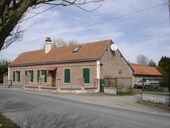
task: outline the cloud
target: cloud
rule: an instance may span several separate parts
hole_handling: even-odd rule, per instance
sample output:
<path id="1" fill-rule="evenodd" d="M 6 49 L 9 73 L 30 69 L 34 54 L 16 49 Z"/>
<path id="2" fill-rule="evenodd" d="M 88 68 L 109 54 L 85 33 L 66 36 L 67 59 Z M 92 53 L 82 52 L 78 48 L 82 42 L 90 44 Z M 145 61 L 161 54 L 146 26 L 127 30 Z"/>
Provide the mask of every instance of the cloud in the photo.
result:
<path id="1" fill-rule="evenodd" d="M 59 6 L 41 14 L 22 23 L 21 27 L 26 30 L 22 41 L 13 43 L 7 50 L 1 51 L 0 56 L 6 58 L 13 59 L 22 52 L 39 49 L 43 47 L 45 37 L 50 36 L 52 39 L 63 38 L 66 40 L 70 40 L 74 39 L 81 43 L 83 43 L 98 40 L 108 39 L 112 39 L 116 43 L 123 54 L 128 61 L 132 62 L 136 62 L 136 58 L 138 54 L 143 54 L 154 60 L 155 60 L 157 63 L 162 55 L 170 56 L 170 41 L 169 37 L 170 33 L 168 17 L 168 10 L 166 6 L 162 6 L 131 15 L 124 17 L 118 18 L 114 18 L 128 13 L 135 12 L 138 10 L 150 7 L 154 5 L 158 5 L 164 2 L 163 0 L 127 0 L 105 0 L 103 6 L 96 11 L 89 13 L 81 10 L 72 6 L 68 7 L 61 7 Z M 50 6 L 39 6 L 38 9 L 32 10 L 30 9 L 31 13 L 27 13 L 25 19 L 45 10 Z M 87 5 L 91 8 L 95 7 Z"/>
<path id="2" fill-rule="evenodd" d="M 136 61 L 137 56 L 140 54 L 142 54 L 154 60 L 158 63 L 159 59 L 160 61 L 161 56 L 165 56 L 165 55 L 170 57 L 170 46 L 169 41 L 170 29 L 168 28 L 157 28 L 153 29 L 154 28 L 146 30 L 147 34 L 150 35 L 148 39 L 141 42 L 129 44 L 128 42 L 119 42 L 119 46 L 124 55 L 130 62 L 135 63 Z"/>

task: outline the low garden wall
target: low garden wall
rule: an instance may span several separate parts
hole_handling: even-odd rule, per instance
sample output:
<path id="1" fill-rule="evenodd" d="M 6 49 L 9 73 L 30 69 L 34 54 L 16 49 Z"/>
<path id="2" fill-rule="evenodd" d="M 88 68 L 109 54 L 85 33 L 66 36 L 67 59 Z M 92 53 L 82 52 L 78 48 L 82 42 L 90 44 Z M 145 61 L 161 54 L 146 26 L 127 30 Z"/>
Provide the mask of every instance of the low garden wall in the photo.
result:
<path id="1" fill-rule="evenodd" d="M 144 101 L 149 101 L 155 103 L 163 104 L 168 105 L 170 102 L 170 94 L 168 93 L 161 93 L 147 92 L 143 92 L 142 95 L 141 99 Z"/>

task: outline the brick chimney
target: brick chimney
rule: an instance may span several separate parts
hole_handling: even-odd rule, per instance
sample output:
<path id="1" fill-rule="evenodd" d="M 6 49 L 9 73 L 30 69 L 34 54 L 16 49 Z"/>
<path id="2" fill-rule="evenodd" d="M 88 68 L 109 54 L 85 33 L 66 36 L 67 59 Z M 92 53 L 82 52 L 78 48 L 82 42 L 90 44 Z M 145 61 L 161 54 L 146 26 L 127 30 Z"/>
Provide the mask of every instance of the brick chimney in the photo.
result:
<path id="1" fill-rule="evenodd" d="M 52 41 L 50 37 L 46 37 L 45 42 L 45 53 L 46 55 L 49 51 L 50 53 L 50 49 L 51 50 L 53 45 Z"/>

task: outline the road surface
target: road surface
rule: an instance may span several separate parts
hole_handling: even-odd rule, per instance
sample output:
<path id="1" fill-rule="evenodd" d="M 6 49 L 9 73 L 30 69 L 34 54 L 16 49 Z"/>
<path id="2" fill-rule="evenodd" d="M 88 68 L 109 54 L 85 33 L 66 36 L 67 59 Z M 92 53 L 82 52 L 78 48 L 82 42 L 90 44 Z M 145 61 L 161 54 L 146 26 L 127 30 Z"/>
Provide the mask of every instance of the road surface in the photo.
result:
<path id="1" fill-rule="evenodd" d="M 0 89 L 0 112 L 4 114 L 16 122 L 21 126 L 28 126 L 32 128 L 170 128 L 170 116 L 167 115 L 150 113 L 134 111 L 116 108 L 112 107 L 108 107 L 80 102 L 66 99 L 63 99 L 56 96 L 40 95 L 19 91 L 15 91 L 7 89 Z"/>

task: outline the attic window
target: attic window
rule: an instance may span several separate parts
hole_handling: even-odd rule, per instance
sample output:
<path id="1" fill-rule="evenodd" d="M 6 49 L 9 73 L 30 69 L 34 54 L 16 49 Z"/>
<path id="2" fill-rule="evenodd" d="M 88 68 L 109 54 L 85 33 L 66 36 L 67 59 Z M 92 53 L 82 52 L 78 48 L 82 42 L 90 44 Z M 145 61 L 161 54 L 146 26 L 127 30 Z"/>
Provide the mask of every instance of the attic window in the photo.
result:
<path id="1" fill-rule="evenodd" d="M 72 53 L 77 52 L 80 50 L 80 46 L 76 47 L 75 47 L 73 51 L 74 52 Z"/>
<path id="2" fill-rule="evenodd" d="M 120 74 L 122 74 L 122 70 L 120 68 L 118 71 L 118 74 L 122 75 Z"/>

